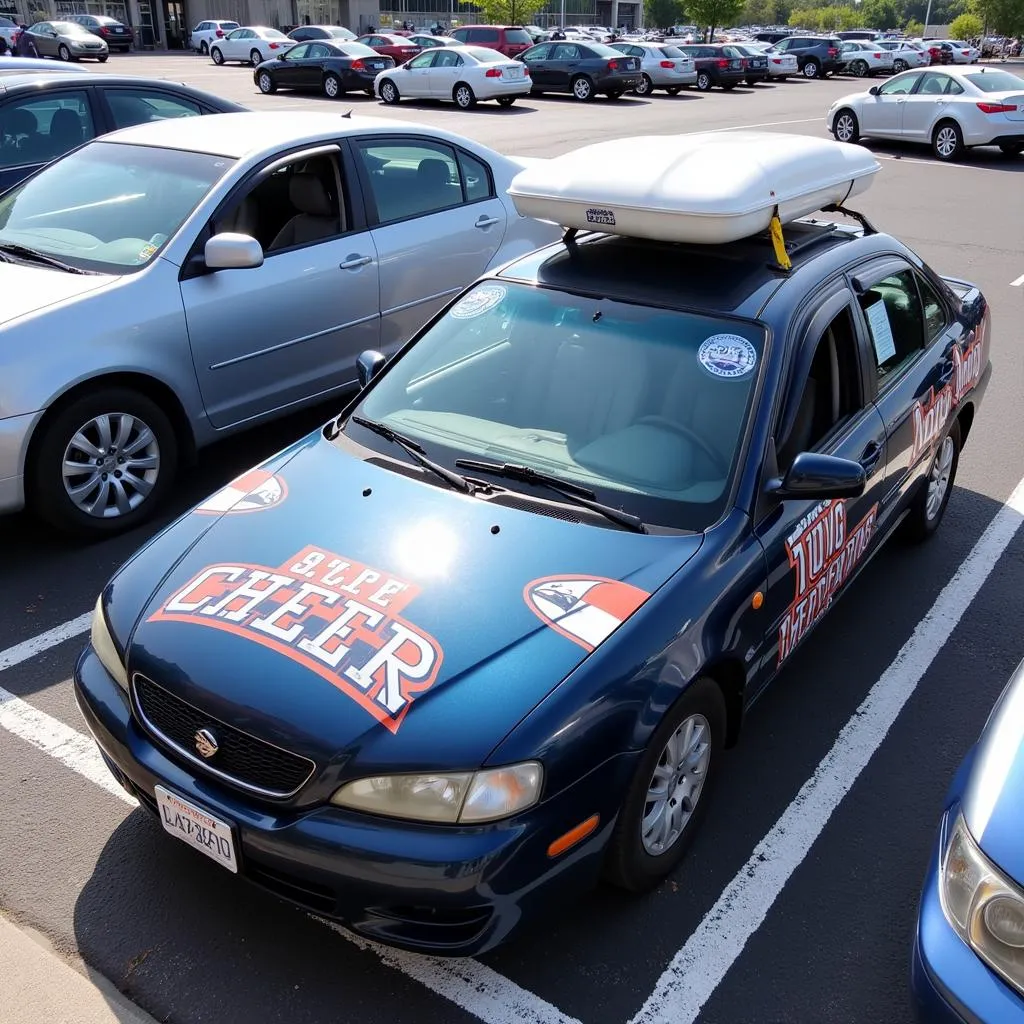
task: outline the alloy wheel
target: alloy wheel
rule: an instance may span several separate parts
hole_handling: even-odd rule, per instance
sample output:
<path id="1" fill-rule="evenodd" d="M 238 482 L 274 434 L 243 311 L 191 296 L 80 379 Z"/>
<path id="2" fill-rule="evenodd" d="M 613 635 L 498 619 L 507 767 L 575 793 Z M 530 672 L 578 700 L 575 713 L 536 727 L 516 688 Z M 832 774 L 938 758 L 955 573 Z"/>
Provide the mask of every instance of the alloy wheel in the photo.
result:
<path id="1" fill-rule="evenodd" d="M 711 734 L 709 722 L 702 714 L 696 713 L 684 719 L 669 738 L 660 756 L 648 786 L 644 811 L 640 824 L 642 845 L 646 853 L 652 856 L 661 856 L 678 841 L 696 808 L 707 776 L 711 755 Z"/>
<path id="2" fill-rule="evenodd" d="M 250 62 L 253 67 L 258 66 L 262 61 L 262 57 L 259 51 L 255 49 L 253 49 L 250 54 Z"/>
<path id="3" fill-rule="evenodd" d="M 573 93 L 576 99 L 582 101 L 589 100 L 591 96 L 592 90 L 590 83 L 586 78 L 581 77 L 576 79 L 573 85 Z"/>
<path id="4" fill-rule="evenodd" d="M 810 61 L 805 64 L 803 71 L 804 77 L 812 79 L 818 77 L 818 66 L 814 61 Z"/>
<path id="5" fill-rule="evenodd" d="M 95 518 L 115 518 L 131 512 L 146 500 L 156 483 L 161 467 L 160 446 L 152 429 L 141 418 L 122 412 L 110 412 L 93 417 L 75 432 L 65 449 L 62 466 L 62 478 L 67 497 L 82 512 Z"/>
<path id="6" fill-rule="evenodd" d="M 834 127 L 834 133 L 837 140 L 841 142 L 851 142 L 855 140 L 858 134 L 856 122 L 852 113 L 848 112 L 842 112 L 836 117 Z"/>
<path id="7" fill-rule="evenodd" d="M 270 76 L 267 72 L 261 72 L 259 76 L 259 89 L 265 94 L 270 94 L 273 90 L 273 82 Z"/>
<path id="8" fill-rule="evenodd" d="M 927 518 L 931 520 L 935 519 L 941 509 L 949 487 L 955 447 L 952 437 L 947 435 L 942 442 L 933 462 L 927 485 L 927 492 L 925 509 Z"/>
<path id="9" fill-rule="evenodd" d="M 959 141 L 956 129 L 951 125 L 946 124 L 940 127 L 936 132 L 934 145 L 937 153 L 942 159 L 950 159 L 957 151 L 959 145 Z"/>

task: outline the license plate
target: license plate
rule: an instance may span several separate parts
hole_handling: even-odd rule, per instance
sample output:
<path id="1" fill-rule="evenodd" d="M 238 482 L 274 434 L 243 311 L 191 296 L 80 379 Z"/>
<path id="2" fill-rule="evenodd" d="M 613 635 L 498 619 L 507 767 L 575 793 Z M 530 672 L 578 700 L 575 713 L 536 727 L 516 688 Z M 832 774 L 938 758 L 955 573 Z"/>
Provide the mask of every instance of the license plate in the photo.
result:
<path id="1" fill-rule="evenodd" d="M 512 78 L 522 78 L 522 68 L 509 68 L 511 69 L 506 69 L 506 73 Z"/>
<path id="2" fill-rule="evenodd" d="M 193 803 L 161 787 L 155 786 L 155 796 L 164 830 L 198 850 L 232 872 L 237 873 L 238 867 L 234 846 L 233 830 L 229 824 L 211 815 Z"/>

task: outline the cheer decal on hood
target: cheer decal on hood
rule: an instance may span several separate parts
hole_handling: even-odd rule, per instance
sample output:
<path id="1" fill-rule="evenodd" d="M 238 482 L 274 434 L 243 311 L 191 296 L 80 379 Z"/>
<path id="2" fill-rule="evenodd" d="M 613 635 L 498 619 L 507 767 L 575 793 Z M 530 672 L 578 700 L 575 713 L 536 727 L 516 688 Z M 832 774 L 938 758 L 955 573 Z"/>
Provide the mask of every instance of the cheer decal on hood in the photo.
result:
<path id="1" fill-rule="evenodd" d="M 194 511 L 201 514 L 214 515 L 254 512 L 275 507 L 283 502 L 287 494 L 287 488 L 284 481 L 281 477 L 261 469 L 254 469 L 242 475 L 201 502 Z"/>
<path id="2" fill-rule="evenodd" d="M 436 681 L 444 653 L 437 641 L 400 615 L 418 596 L 421 588 L 393 575 L 314 546 L 307 546 L 277 567 L 236 562 L 209 565 L 176 589 L 147 621 L 194 624 L 228 632 L 268 648 L 318 674 L 356 702 L 393 733 L 397 732 L 414 699 Z"/>

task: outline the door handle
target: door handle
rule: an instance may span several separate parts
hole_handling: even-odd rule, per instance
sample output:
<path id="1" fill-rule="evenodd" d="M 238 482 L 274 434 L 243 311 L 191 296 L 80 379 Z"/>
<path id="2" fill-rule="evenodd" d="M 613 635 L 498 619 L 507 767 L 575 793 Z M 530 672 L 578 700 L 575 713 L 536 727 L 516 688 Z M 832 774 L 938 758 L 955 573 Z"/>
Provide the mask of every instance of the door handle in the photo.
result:
<path id="1" fill-rule="evenodd" d="M 489 217 L 483 215 L 476 221 L 474 226 L 481 229 L 492 226 L 499 223 L 499 218 Z"/>
<path id="2" fill-rule="evenodd" d="M 883 446 L 875 441 L 873 441 L 868 444 L 863 453 L 859 463 L 866 472 L 870 472 L 877 464 L 883 451 Z"/>
<path id="3" fill-rule="evenodd" d="M 344 261 L 339 264 L 339 269 L 354 269 L 372 262 L 372 256 L 363 256 L 356 254 L 352 254 Z"/>

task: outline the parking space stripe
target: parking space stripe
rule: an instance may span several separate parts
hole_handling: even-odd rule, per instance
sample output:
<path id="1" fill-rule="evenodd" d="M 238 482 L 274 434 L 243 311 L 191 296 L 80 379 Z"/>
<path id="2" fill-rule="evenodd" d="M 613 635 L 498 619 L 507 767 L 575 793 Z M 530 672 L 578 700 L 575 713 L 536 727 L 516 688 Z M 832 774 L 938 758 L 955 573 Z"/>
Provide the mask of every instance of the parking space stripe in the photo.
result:
<path id="1" fill-rule="evenodd" d="M 385 966 L 399 971 L 488 1024 L 580 1024 L 576 1020 L 499 973 L 475 960 L 430 958 L 393 949 L 368 941 L 323 918 L 309 915 L 312 919 L 324 924 L 360 948 L 374 952 Z M 134 806 L 138 803 L 115 782 L 91 738 L 67 726 L 0 687 L 0 727 L 49 755 L 110 794 Z M 88 630 L 92 614 L 86 614 L 0 653 L 0 671 L 10 668 Z"/>
<path id="2" fill-rule="evenodd" d="M 1019 287 L 1024 286 L 1024 274 L 1019 277 L 1011 282 L 1011 287 Z"/>
<path id="3" fill-rule="evenodd" d="M 703 133 L 708 134 L 744 130 L 749 130 L 784 125 L 820 122 L 824 123 L 824 118 L 819 116 L 815 117 L 789 120 L 784 120 L 752 124 L 731 126 L 723 128 L 709 130 Z"/>
<path id="4" fill-rule="evenodd" d="M 50 648 L 82 634 L 90 629 L 91 613 L 86 613 L 48 631 L 0 652 L 0 672 L 30 659 Z"/>
<path id="5" fill-rule="evenodd" d="M 692 1024 L 764 919 L 788 881 L 826 825 L 830 817 L 872 757 L 931 664 L 948 639 L 1019 528 L 1024 516 L 1024 480 L 1020 481 L 915 630 L 839 734 L 835 744 L 670 963 L 652 993 L 630 1024 Z"/>

